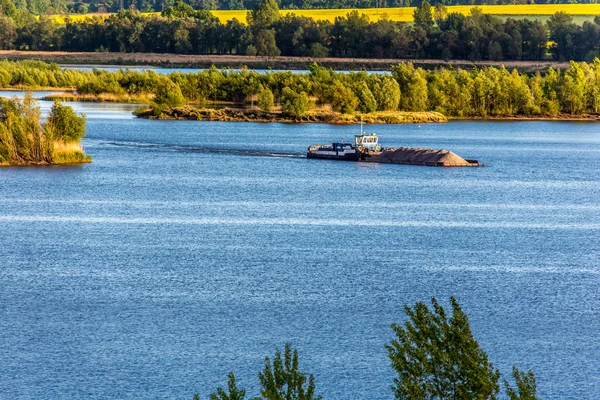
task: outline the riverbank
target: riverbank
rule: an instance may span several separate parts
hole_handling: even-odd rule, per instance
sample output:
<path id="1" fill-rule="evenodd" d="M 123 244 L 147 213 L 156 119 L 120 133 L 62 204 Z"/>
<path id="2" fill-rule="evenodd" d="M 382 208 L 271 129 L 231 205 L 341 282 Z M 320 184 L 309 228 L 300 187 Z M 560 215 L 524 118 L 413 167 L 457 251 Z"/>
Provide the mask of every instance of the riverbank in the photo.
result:
<path id="1" fill-rule="evenodd" d="M 600 121 L 600 115 L 584 114 L 560 114 L 555 116 L 549 115 L 530 115 L 508 116 L 499 116 L 477 117 L 454 117 L 450 116 L 446 118 L 451 121 L 571 121 L 575 122 L 582 121 L 580 122 L 591 121 Z"/>
<path id="2" fill-rule="evenodd" d="M 281 56 L 277 57 L 226 55 L 198 55 L 139 53 L 78 52 L 22 51 L 14 50 L 2 50 L 0 54 L 0 59 L 17 60 L 33 59 L 61 64 L 95 66 L 144 68 L 150 66 L 156 67 L 209 68 L 214 65 L 218 68 L 239 68 L 245 66 L 251 69 L 307 70 L 313 62 L 318 62 L 320 66 L 337 70 L 358 70 L 389 71 L 391 67 L 403 62 L 411 62 L 416 66 L 426 69 L 451 66 L 467 69 L 475 67 L 504 66 L 509 69 L 515 68 L 522 72 L 546 71 L 548 67 L 565 69 L 569 67 L 569 62 L 560 62 L 551 60 L 537 61 L 504 61 L 500 62 L 492 61 L 401 59 L 336 58 L 288 57 Z"/>
<path id="3" fill-rule="evenodd" d="M 92 94 L 82 94 L 75 92 L 64 92 L 47 95 L 41 98 L 41 100 L 49 101 L 70 102 L 95 102 L 99 103 L 104 102 L 125 103 L 130 104 L 147 104 L 151 103 L 154 96 L 149 94 L 145 95 L 138 95 L 120 94 L 120 95 L 108 93 Z"/>
<path id="4" fill-rule="evenodd" d="M 364 114 L 360 113 L 352 114 L 347 114 L 326 110 L 312 110 L 300 117 L 292 117 L 284 115 L 279 111 L 266 112 L 254 109 L 225 108 L 221 109 L 199 108 L 185 106 L 169 109 L 164 109 L 158 114 L 151 108 L 140 110 L 134 114 L 140 118 L 168 120 L 188 120 L 234 122 L 271 122 L 349 124 L 359 123 L 362 119 L 363 123 L 376 124 L 399 124 L 412 123 L 447 122 L 447 118 L 439 112 L 418 112 L 384 111 Z"/>
<path id="5" fill-rule="evenodd" d="M 504 116 L 490 116 L 484 117 L 474 116 L 466 117 L 446 116 L 436 112 L 404 112 L 400 111 L 380 112 L 369 114 L 359 114 L 355 116 L 333 112 L 328 110 L 314 111 L 309 112 L 305 117 L 295 119 L 283 116 L 277 112 L 261 112 L 255 109 L 239 108 L 240 103 L 219 101 L 210 103 L 206 107 L 196 108 L 188 106 L 179 108 L 175 110 L 164 110 L 160 116 L 154 115 L 149 108 L 141 109 L 137 115 L 141 118 L 152 119 L 164 119 L 199 120 L 233 122 L 247 121 L 260 122 L 284 122 L 288 123 L 317 122 L 339 124 L 360 122 L 361 115 L 365 123 L 417 123 L 459 121 L 581 121 L 600 121 L 600 115 L 586 114 L 532 115 Z M 46 101 L 103 103 L 103 102 L 147 105 L 152 103 L 152 95 L 133 96 L 129 95 L 117 95 L 106 93 L 94 95 L 90 94 L 80 94 L 69 88 L 54 88 L 50 87 L 42 88 L 12 87 L 10 88 L 0 88 L 0 91 L 12 92 L 45 91 L 66 91 L 43 96 L 36 99 Z"/>

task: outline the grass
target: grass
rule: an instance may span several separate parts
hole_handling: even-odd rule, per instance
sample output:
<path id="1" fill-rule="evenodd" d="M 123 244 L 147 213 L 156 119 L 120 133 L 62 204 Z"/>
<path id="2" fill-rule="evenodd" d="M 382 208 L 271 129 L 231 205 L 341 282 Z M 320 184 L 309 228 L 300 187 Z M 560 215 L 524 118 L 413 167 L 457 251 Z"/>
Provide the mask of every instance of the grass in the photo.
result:
<path id="1" fill-rule="evenodd" d="M 571 15 L 580 17 L 577 22 L 591 19 L 595 16 L 600 14 L 600 4 L 521 4 L 519 5 L 485 5 L 479 6 L 485 14 L 507 17 L 515 17 L 545 20 L 549 16 L 559 11 L 563 11 Z M 395 21 L 404 22 L 413 22 L 414 7 L 404 7 L 402 8 L 370 8 L 358 9 L 359 12 L 367 15 L 372 22 L 385 18 Z M 337 16 L 344 16 L 353 9 L 313 9 L 311 10 L 280 10 L 282 15 L 289 13 L 296 15 L 310 17 L 316 20 L 327 20 L 333 22 Z M 246 22 L 247 10 L 213 10 L 213 14 L 223 22 L 231 20 L 235 18 L 244 23 Z M 448 12 L 456 12 L 467 15 L 473 6 L 451 6 L 447 7 Z M 98 16 L 105 19 L 111 14 L 77 14 L 69 17 L 77 22 L 92 16 Z M 53 16 L 54 20 L 60 24 L 64 24 L 65 16 Z M 145 13 L 145 15 L 158 14 L 160 13 Z"/>
<path id="2" fill-rule="evenodd" d="M 53 153 L 54 157 L 54 164 L 88 163 L 92 161 L 91 157 L 85 154 L 79 143 L 73 142 L 69 143 L 59 142 L 54 142 L 54 149 Z"/>
<path id="3" fill-rule="evenodd" d="M 49 101 L 70 102 L 111 102 L 124 103 L 147 104 L 152 102 L 153 95 L 146 95 L 134 96 L 126 94 L 118 95 L 109 93 L 91 94 L 81 94 L 73 92 L 65 92 L 61 93 L 51 94 L 42 98 L 41 100 Z"/>

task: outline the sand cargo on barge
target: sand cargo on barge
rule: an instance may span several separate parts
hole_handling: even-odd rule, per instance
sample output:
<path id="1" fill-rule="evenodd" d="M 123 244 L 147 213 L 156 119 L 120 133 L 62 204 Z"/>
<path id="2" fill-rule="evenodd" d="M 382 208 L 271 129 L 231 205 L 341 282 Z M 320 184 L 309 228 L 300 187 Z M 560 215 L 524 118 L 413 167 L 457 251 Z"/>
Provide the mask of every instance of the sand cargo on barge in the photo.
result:
<path id="1" fill-rule="evenodd" d="M 309 147 L 307 151 L 307 158 L 311 158 L 363 162 L 415 165 L 430 166 L 455 167 L 467 167 L 480 166 L 481 164 L 476 160 L 465 159 L 450 151 L 416 148 L 382 148 L 378 142 L 378 136 L 375 134 L 363 134 L 361 125 L 361 135 L 355 135 L 354 143 L 333 143 L 330 145 L 314 145 Z"/>

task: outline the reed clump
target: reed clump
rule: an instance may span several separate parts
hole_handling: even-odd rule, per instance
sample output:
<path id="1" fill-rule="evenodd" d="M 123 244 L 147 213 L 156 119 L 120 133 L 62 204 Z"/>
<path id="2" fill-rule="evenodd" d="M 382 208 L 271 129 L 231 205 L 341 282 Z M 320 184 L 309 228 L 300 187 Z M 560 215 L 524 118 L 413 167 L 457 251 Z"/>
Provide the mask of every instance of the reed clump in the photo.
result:
<path id="1" fill-rule="evenodd" d="M 82 148 L 80 143 L 72 142 L 64 143 L 66 142 L 55 142 L 53 147 L 54 155 L 54 163 L 57 164 L 82 163 L 91 162 L 91 157 L 85 153 Z"/>
<path id="2" fill-rule="evenodd" d="M 46 122 L 41 123 L 41 112 L 38 104 L 28 93 L 22 101 L 10 99 L 0 99 L 0 165 L 43 165 L 90 162 L 91 158 L 85 154 L 79 143 L 85 134 L 86 116 L 76 114 L 71 107 L 55 102 Z"/>
<path id="3" fill-rule="evenodd" d="M 109 93 L 89 94 L 85 94 L 73 92 L 64 92 L 62 93 L 57 93 L 48 95 L 42 98 L 42 100 L 65 102 L 110 102 L 125 103 L 146 104 L 151 102 L 153 98 L 153 95 L 146 94 L 142 95 L 116 94 Z"/>

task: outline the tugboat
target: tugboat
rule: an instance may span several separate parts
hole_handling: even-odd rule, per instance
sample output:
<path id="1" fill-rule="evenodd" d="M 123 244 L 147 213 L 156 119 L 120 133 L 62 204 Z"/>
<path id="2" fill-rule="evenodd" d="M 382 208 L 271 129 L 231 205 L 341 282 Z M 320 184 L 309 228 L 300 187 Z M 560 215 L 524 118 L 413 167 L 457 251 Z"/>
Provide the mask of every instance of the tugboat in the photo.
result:
<path id="1" fill-rule="evenodd" d="M 363 133 L 362 124 L 361 120 L 361 131 L 360 135 L 355 135 L 354 140 L 354 144 L 350 144 L 342 142 L 329 145 L 316 145 L 308 147 L 307 158 L 368 162 L 373 163 L 382 163 L 416 165 L 431 166 L 454 167 L 459 167 L 484 166 L 476 160 L 464 159 L 451 151 L 417 148 L 382 148 L 378 142 L 378 137 L 375 133 L 369 134 Z"/>
<path id="2" fill-rule="evenodd" d="M 365 157 L 363 157 L 365 152 L 372 151 L 380 152 L 381 148 L 378 144 L 378 138 L 376 134 L 363 134 L 362 121 L 361 122 L 361 135 L 355 135 L 354 144 L 339 142 L 334 142 L 329 145 L 317 144 L 308 147 L 307 154 L 307 158 L 327 159 L 331 160 L 354 161 L 358 161 Z"/>
<path id="3" fill-rule="evenodd" d="M 360 154 L 353 145 L 342 141 L 341 143 L 337 142 L 327 145 L 317 144 L 308 148 L 307 154 L 307 158 L 313 158 L 348 161 L 358 161 L 360 158 Z"/>

